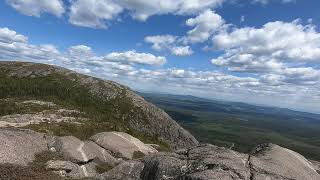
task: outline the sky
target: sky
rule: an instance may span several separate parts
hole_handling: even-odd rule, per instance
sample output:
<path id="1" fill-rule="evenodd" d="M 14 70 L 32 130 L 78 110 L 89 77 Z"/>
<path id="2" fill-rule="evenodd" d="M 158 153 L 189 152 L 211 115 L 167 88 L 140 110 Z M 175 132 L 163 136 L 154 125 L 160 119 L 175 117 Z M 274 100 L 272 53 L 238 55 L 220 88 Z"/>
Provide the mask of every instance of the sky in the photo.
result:
<path id="1" fill-rule="evenodd" d="M 8 60 L 37 62 L 62 66 L 78 72 L 122 83 L 137 91 L 177 94 L 185 94 L 220 100 L 244 102 L 254 104 L 281 107 L 310 112 L 320 113 L 320 1 L 315 0 L 158 0 L 4 0 L 0 2 L 0 60 Z"/>

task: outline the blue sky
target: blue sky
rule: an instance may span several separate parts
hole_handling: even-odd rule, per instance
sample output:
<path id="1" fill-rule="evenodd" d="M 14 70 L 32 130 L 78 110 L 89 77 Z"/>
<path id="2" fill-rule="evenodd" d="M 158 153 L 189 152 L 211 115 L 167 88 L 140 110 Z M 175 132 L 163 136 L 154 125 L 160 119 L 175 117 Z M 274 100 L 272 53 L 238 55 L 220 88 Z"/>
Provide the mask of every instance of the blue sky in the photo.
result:
<path id="1" fill-rule="evenodd" d="M 189 94 L 202 97 L 283 107 L 320 113 L 320 29 L 320 2 L 313 0 L 180 0 L 175 1 L 163 0 L 118 0 L 74 0 L 70 1 L 54 0 L 50 1 L 40 0 L 6 0 L 0 2 L 0 58 L 6 60 L 15 60 L 39 62 L 63 66 L 80 72 L 115 81 L 125 84 L 136 90 L 177 94 Z"/>

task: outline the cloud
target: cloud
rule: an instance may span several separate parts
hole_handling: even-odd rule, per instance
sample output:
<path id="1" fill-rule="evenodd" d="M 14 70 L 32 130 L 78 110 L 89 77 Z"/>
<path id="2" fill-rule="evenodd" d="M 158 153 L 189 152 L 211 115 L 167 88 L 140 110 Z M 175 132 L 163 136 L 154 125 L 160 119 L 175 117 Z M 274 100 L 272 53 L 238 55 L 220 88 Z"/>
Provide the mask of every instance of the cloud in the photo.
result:
<path id="1" fill-rule="evenodd" d="M 74 2 L 73 0 L 70 9 L 70 15 L 69 22 L 74 25 L 86 27 L 99 28 L 106 28 L 107 26 L 105 22 L 105 21 L 114 19 L 120 13 L 123 11 L 123 7 L 112 0 L 75 0 Z"/>
<path id="2" fill-rule="evenodd" d="M 227 26 L 225 23 L 224 19 L 213 11 L 211 10 L 206 10 L 194 18 L 191 18 L 186 21 L 186 25 L 191 27 L 195 27 L 193 29 L 187 32 L 187 41 L 193 43 L 197 43 L 207 41 L 211 35 L 215 33 L 223 30 Z"/>
<path id="3" fill-rule="evenodd" d="M 23 43 L 27 41 L 27 37 L 26 37 L 22 35 L 17 34 L 16 32 L 11 30 L 7 28 L 0 28 L 0 42 L 5 43 L 12 43 L 14 42 Z"/>
<path id="4" fill-rule="evenodd" d="M 163 51 L 167 50 L 170 51 L 171 54 L 178 56 L 187 56 L 193 54 L 193 52 L 190 46 L 187 46 L 181 45 L 182 42 L 183 41 L 176 36 L 168 35 L 157 35 L 155 36 L 148 36 L 144 38 L 144 41 L 152 44 L 152 48 L 157 51 Z"/>
<path id="5" fill-rule="evenodd" d="M 121 62 L 128 63 L 146 64 L 147 65 L 161 65 L 165 63 L 166 63 L 166 58 L 162 56 L 156 56 L 152 54 L 146 53 L 137 53 L 136 51 L 132 50 L 130 51 L 123 52 L 117 53 L 119 52 L 113 52 L 103 57 L 108 60 Z"/>
<path id="6" fill-rule="evenodd" d="M 34 59 L 41 59 L 49 61 L 56 57 L 55 56 L 59 55 L 59 51 L 57 49 L 54 45 L 46 44 L 35 46 L 37 45 L 32 45 L 28 43 L 28 39 L 26 36 L 18 34 L 14 31 L 7 28 L 0 28 L 0 56 L 4 59 L 23 59 L 27 60 Z"/>
<path id="7" fill-rule="evenodd" d="M 314 26 L 311 24 L 303 25 L 297 20 L 290 22 L 283 22 L 279 21 L 266 23 L 262 28 L 251 28 L 253 27 L 237 28 L 230 31 L 232 32 L 223 32 L 214 36 L 212 40 L 215 50 L 225 50 L 224 54 L 216 58 L 212 59 L 212 63 L 219 66 L 224 66 L 233 71 L 258 72 L 278 72 L 288 67 L 303 67 L 320 61 L 320 33 L 316 31 Z"/>
<path id="8" fill-rule="evenodd" d="M 177 0 L 173 1 L 169 0 L 116 0 L 118 1 L 110 0 L 73 0 L 71 6 L 71 11 L 69 20 L 72 24 L 80 26 L 98 28 L 105 28 L 108 26 L 105 24 L 119 17 L 123 12 L 127 11 L 133 18 L 138 20 L 143 21 L 147 20 L 150 16 L 157 15 L 169 14 L 184 15 L 189 15 L 198 13 L 206 9 L 210 8 L 214 8 L 220 5 L 224 1 L 222 0 Z"/>
<path id="9" fill-rule="evenodd" d="M 242 72 L 259 73 L 263 73 L 275 71 L 280 71 L 283 66 L 283 64 L 278 62 L 277 61 L 273 59 L 269 59 L 268 57 L 257 57 L 252 54 L 236 54 L 228 53 L 213 59 L 211 61 L 214 65 L 227 67 L 230 71 Z"/>
<path id="10" fill-rule="evenodd" d="M 144 41 L 148 43 L 152 43 L 152 47 L 154 50 L 161 51 L 165 49 L 170 49 L 170 45 L 171 46 L 176 42 L 177 38 L 177 36 L 167 35 L 157 35 L 155 36 L 148 36 L 144 38 Z"/>
<path id="11" fill-rule="evenodd" d="M 62 0 L 7 0 L 7 3 L 12 7 L 21 13 L 26 15 L 31 16 L 40 17 L 42 13 L 47 13 L 52 14 L 58 17 L 61 17 L 64 12 L 65 12 L 64 5 Z"/>
<path id="12" fill-rule="evenodd" d="M 271 2 L 273 0 L 253 0 L 252 3 L 259 3 L 265 5 Z M 289 3 L 296 2 L 296 0 L 280 0 L 281 3 Z"/>
<path id="13" fill-rule="evenodd" d="M 85 45 L 75 45 L 77 46 L 72 46 L 68 49 L 68 53 L 71 57 L 78 58 L 88 58 L 94 56 L 94 54 L 91 48 L 92 47 L 89 47 Z"/>
<path id="14" fill-rule="evenodd" d="M 319 92 L 320 88 L 320 71 L 314 67 L 305 67 L 301 66 L 289 67 L 284 61 L 282 66 L 278 67 L 279 71 L 273 71 L 278 68 L 274 68 L 271 64 L 268 71 L 262 65 L 255 68 L 259 71 L 253 72 L 255 75 L 242 74 L 241 76 L 226 71 L 210 70 L 205 71 L 188 69 L 182 69 L 170 67 L 158 66 L 150 67 L 150 65 L 160 65 L 166 62 L 165 57 L 157 56 L 147 53 L 139 53 L 135 51 L 112 52 L 102 56 L 97 55 L 91 47 L 84 45 L 70 46 L 66 52 L 60 52 L 56 46 L 48 44 L 40 45 L 33 45 L 28 42 L 27 37 L 7 28 L 0 28 L 0 58 L 7 60 L 16 60 L 37 62 L 58 65 L 83 73 L 119 82 L 128 85 L 136 90 L 155 91 L 169 93 L 191 94 L 199 96 L 221 98 L 225 100 L 242 101 L 272 105 L 276 104 L 308 110 L 315 109 L 316 112 L 319 106 L 320 98 Z M 243 67 L 251 61 L 255 62 L 255 59 L 250 56 L 239 57 L 243 63 L 234 67 Z M 233 43 L 225 50 L 230 51 L 231 57 L 234 49 L 238 49 L 239 45 L 235 46 Z M 232 64 L 227 64 L 226 68 Z"/>
<path id="15" fill-rule="evenodd" d="M 170 35 L 161 35 L 149 36 L 145 37 L 144 41 L 152 44 L 152 48 L 157 51 L 162 51 L 167 50 L 171 52 L 171 54 L 179 56 L 187 56 L 193 54 L 193 49 L 187 44 L 201 43 L 205 42 L 213 35 L 218 33 L 223 32 L 227 29 L 229 25 L 225 23 L 224 19 L 213 11 L 211 10 L 206 10 L 195 16 L 197 17 L 187 19 L 186 25 L 193 28 L 187 32 L 186 36 L 181 37 Z"/>
<path id="16" fill-rule="evenodd" d="M 248 73 L 255 76 L 260 76 L 260 81 L 271 86 L 278 86 L 290 84 L 296 85 L 313 86 L 320 83 L 320 70 L 314 65 L 320 62 L 320 33 L 316 31 L 316 27 L 312 24 L 302 25 L 299 20 L 289 22 L 283 22 L 279 21 L 267 23 L 260 28 L 254 28 L 250 27 L 229 29 L 228 31 L 222 32 L 213 36 L 212 40 L 214 45 L 213 49 L 225 51 L 223 54 L 211 60 L 212 64 L 226 68 L 230 71 Z"/>
<path id="17" fill-rule="evenodd" d="M 171 48 L 171 52 L 173 55 L 182 56 L 187 56 L 193 54 L 193 52 L 191 48 L 189 47 L 191 46 L 175 46 L 177 47 L 173 47 Z"/>
<path id="18" fill-rule="evenodd" d="M 161 56 L 156 56 L 152 54 L 146 53 L 137 53 L 135 50 L 123 52 L 113 52 L 108 54 L 104 56 L 98 56 L 92 51 L 91 47 L 85 45 L 81 45 L 71 46 L 66 53 L 60 52 L 55 46 L 50 44 L 36 45 L 28 44 L 27 37 L 16 33 L 16 32 L 7 28 L 0 28 L 0 58 L 4 59 L 29 60 L 39 62 L 48 62 L 62 64 L 67 63 L 72 63 L 83 64 L 91 66 L 103 66 L 107 63 L 109 65 L 114 66 L 119 65 L 119 68 L 124 69 L 136 64 L 151 65 L 161 65 L 166 63 L 166 58 Z"/>

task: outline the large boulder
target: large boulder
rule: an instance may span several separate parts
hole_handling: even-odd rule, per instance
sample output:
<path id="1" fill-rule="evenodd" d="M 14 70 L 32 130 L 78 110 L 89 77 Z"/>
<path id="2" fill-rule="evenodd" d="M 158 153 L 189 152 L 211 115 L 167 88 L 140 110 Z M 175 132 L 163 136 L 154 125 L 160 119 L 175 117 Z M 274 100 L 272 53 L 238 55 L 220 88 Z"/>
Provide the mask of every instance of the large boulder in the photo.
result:
<path id="1" fill-rule="evenodd" d="M 97 160 L 104 163 L 107 163 L 112 166 L 113 166 L 120 162 L 115 158 L 107 151 L 91 141 L 86 141 L 84 142 L 75 137 L 71 136 L 67 136 L 63 137 L 58 137 L 54 140 L 55 141 L 48 146 L 50 146 L 50 150 L 55 151 L 56 151 L 61 154 L 64 158 L 64 159 L 77 163 L 85 163 L 93 160 Z"/>
<path id="2" fill-rule="evenodd" d="M 136 180 L 158 180 L 169 179 L 202 180 L 210 180 L 214 179 L 227 180 L 267 180 L 287 180 L 289 179 L 302 180 L 306 179 L 311 180 L 319 180 L 320 176 L 316 171 L 309 161 L 299 154 L 285 148 L 272 144 L 268 144 L 257 147 L 253 153 L 249 155 L 236 152 L 229 149 L 219 147 L 212 145 L 202 145 L 184 150 L 180 150 L 174 153 L 158 153 L 149 155 L 142 159 L 143 164 L 143 168 L 139 175 L 135 175 Z M 112 174 L 126 174 L 129 168 L 112 168 Z M 109 178 L 113 176 L 107 176 L 108 172 L 103 176 L 107 179 L 121 179 L 122 176 L 115 178 Z"/>
<path id="3" fill-rule="evenodd" d="M 84 147 L 85 143 L 77 138 L 72 136 L 67 136 L 63 137 L 57 137 L 52 145 L 50 145 L 50 150 L 59 152 L 64 158 L 65 159 L 76 163 L 87 162 L 90 160 L 94 159 L 94 154 L 90 152 L 92 151 L 89 149 Z"/>
<path id="4" fill-rule="evenodd" d="M 111 165 L 109 166 L 114 166 L 120 163 L 122 161 L 118 159 L 114 157 L 113 157 L 109 151 L 101 147 L 94 142 L 92 141 L 85 141 L 84 144 L 84 151 L 88 153 L 89 154 L 93 154 L 94 160 L 99 163 L 105 163 Z"/>
<path id="5" fill-rule="evenodd" d="M 152 155 L 145 158 L 144 161 L 145 166 L 141 174 L 141 178 L 144 180 L 149 179 L 153 179 L 155 180 L 167 178 L 172 179 L 177 179 L 177 178 L 182 176 L 185 174 L 188 167 L 188 162 L 186 157 L 173 153 L 157 153 L 159 154 Z"/>
<path id="6" fill-rule="evenodd" d="M 87 164 L 80 165 L 73 163 L 69 161 L 53 160 L 49 161 L 48 161 L 46 165 L 46 169 L 50 170 L 59 174 L 60 176 L 65 177 L 76 179 L 84 178 L 89 177 L 93 177 L 97 175 L 96 169 L 95 166 L 96 166 L 95 163 L 91 162 Z"/>
<path id="7" fill-rule="evenodd" d="M 145 165 L 144 169 L 142 172 L 141 176 L 143 180 L 151 179 L 158 180 L 167 178 L 172 179 L 182 179 L 199 180 L 222 179 L 249 179 L 250 175 L 250 172 L 247 166 L 248 155 L 243 154 L 235 152 L 231 150 L 211 145 L 203 145 L 201 146 L 195 147 L 184 151 L 180 151 L 176 153 L 162 153 L 147 157 L 144 159 Z"/>
<path id="8" fill-rule="evenodd" d="M 114 153 L 114 154 L 118 154 L 120 157 L 128 159 L 133 159 L 135 154 L 141 154 L 146 155 L 157 152 L 157 150 L 151 146 L 145 144 L 138 139 L 126 133 L 122 132 L 105 132 L 94 135 L 89 139 L 93 141 L 96 143 L 100 146 Z"/>
<path id="9" fill-rule="evenodd" d="M 252 155 L 249 160 L 250 162 L 250 166 L 252 174 L 253 180 L 268 179 L 298 179 L 319 180 L 320 176 L 315 169 L 311 163 L 301 155 L 293 151 L 279 146 L 274 144 L 264 144 L 257 147 Z"/>
<path id="10" fill-rule="evenodd" d="M 143 169 L 144 165 L 142 162 L 138 161 L 131 160 L 122 163 L 111 170 L 107 172 L 100 175 L 101 180 L 102 179 L 111 180 L 140 180 L 140 175 Z"/>
<path id="11" fill-rule="evenodd" d="M 47 143 L 49 138 L 43 134 L 28 130 L 6 129 L 0 129 L 0 164 L 4 164 L 6 163 L 19 165 L 26 166 L 35 159 L 35 154 L 48 150 Z"/>

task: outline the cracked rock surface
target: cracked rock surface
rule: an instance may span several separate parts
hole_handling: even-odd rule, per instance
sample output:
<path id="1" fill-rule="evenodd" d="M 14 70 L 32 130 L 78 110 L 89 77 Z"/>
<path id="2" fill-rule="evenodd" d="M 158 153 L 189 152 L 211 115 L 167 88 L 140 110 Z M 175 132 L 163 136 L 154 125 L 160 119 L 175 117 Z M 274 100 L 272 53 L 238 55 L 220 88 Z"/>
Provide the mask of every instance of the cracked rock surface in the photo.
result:
<path id="1" fill-rule="evenodd" d="M 252 179 L 256 180 L 263 179 L 277 179 L 281 180 L 294 179 L 298 179 L 319 180 L 320 176 L 316 170 L 313 166 L 311 162 L 310 162 L 305 158 L 301 155 L 293 151 L 279 146 L 274 144 L 264 144 L 257 147 L 254 152 L 250 159 L 251 168 L 252 172 Z"/>
<path id="2" fill-rule="evenodd" d="M 114 165 L 118 163 L 118 162 L 119 161 L 109 154 L 110 153 L 93 142 L 91 141 L 86 141 L 84 142 L 75 137 L 71 136 L 67 136 L 63 137 L 56 137 L 54 141 L 49 145 L 49 147 L 51 151 L 55 151 L 59 153 L 66 159 L 75 163 L 84 163 L 96 159 L 102 162 L 106 162 L 111 164 L 109 165 Z"/>
<path id="3" fill-rule="evenodd" d="M 131 161 L 127 161 L 117 166 L 111 170 L 107 172 L 100 175 L 100 179 L 115 180 L 121 180 L 119 179 L 128 180 L 139 180 L 140 178 L 140 174 L 143 169 L 144 165 L 143 162 L 130 160 Z"/>
<path id="4" fill-rule="evenodd" d="M 84 178 L 90 178 L 112 180 L 203 180 L 211 180 L 215 179 L 224 180 L 320 180 L 319 169 L 319 162 L 313 161 L 312 163 L 301 155 L 288 149 L 272 144 L 263 144 L 258 146 L 249 154 L 240 153 L 229 149 L 208 144 L 200 145 L 186 149 L 182 149 L 174 152 L 153 152 L 137 159 L 125 161 L 119 159 L 122 155 L 118 156 L 110 151 L 113 149 L 127 150 L 126 148 L 132 146 L 133 141 L 124 141 L 118 144 L 113 138 L 114 143 L 104 147 L 103 144 L 97 144 L 94 140 L 82 141 L 72 136 L 58 137 L 51 137 L 30 130 L 2 129 L 0 132 L 0 164 L 15 164 L 23 166 L 27 166 L 30 162 L 34 161 L 35 154 L 48 150 L 55 151 L 61 155 L 64 159 L 46 160 L 46 169 L 55 172 L 61 176 L 75 179 Z M 107 164 L 109 167 L 99 174 L 96 167 Z M 142 151 L 144 147 L 150 148 L 151 146 L 141 143 L 138 148 Z M 103 138 L 105 133 L 99 133 L 96 137 Z"/>
<path id="5" fill-rule="evenodd" d="M 128 159 L 132 159 L 134 155 L 135 152 L 139 152 L 145 155 L 147 155 L 151 153 L 156 153 L 157 151 L 156 149 L 151 146 L 145 144 L 138 139 L 126 133 L 122 132 L 102 132 L 104 133 L 99 133 L 91 137 L 90 140 L 94 141 L 97 144 L 105 149 L 109 150 L 114 153 L 117 154 L 122 157 Z"/>
<path id="6" fill-rule="evenodd" d="M 320 176 L 316 171 L 309 161 L 299 154 L 285 148 L 272 144 L 267 144 L 259 146 L 249 155 L 236 152 L 229 149 L 219 147 L 212 145 L 206 144 L 173 153 L 159 153 L 147 156 L 142 159 L 143 164 L 143 168 L 140 172 L 140 176 L 135 179 L 140 180 L 162 180 L 166 179 L 181 180 L 211 180 L 215 179 L 224 180 L 306 180 L 319 180 Z M 116 168 L 112 170 L 114 174 L 126 174 L 128 171 L 121 168 Z M 113 179 L 119 180 L 122 178 L 114 178 Z M 113 171 L 119 171 L 116 173 Z"/>

